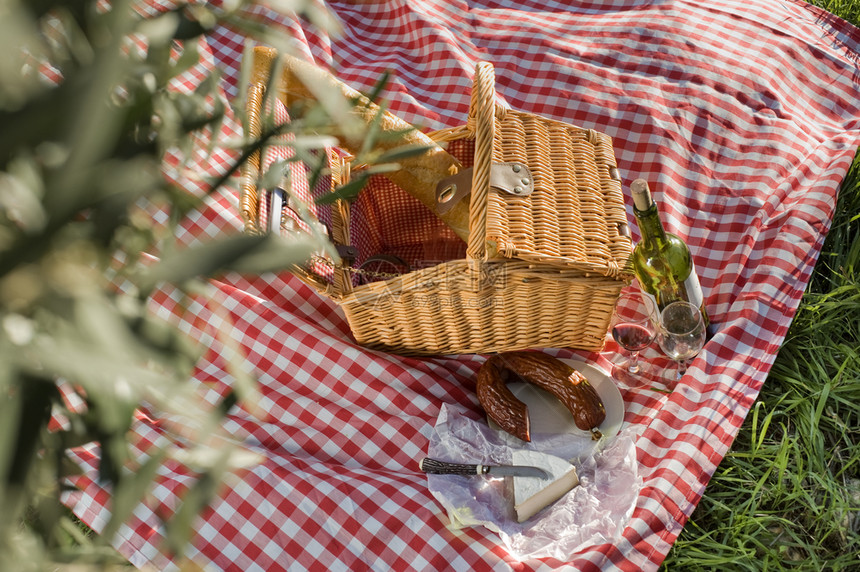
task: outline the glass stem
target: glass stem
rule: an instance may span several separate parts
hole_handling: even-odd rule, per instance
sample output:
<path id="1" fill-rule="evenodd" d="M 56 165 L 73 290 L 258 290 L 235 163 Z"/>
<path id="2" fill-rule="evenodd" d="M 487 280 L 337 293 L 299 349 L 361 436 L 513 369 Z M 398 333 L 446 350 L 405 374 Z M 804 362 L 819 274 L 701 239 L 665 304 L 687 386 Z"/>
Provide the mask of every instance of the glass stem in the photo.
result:
<path id="1" fill-rule="evenodd" d="M 688 364 L 686 359 L 682 359 L 678 361 L 678 368 L 677 379 L 680 380 L 684 375 L 686 371 L 687 367 Z"/>
<path id="2" fill-rule="evenodd" d="M 634 374 L 639 372 L 640 368 L 638 361 L 639 353 L 638 351 L 632 351 L 628 365 L 627 372 Z"/>

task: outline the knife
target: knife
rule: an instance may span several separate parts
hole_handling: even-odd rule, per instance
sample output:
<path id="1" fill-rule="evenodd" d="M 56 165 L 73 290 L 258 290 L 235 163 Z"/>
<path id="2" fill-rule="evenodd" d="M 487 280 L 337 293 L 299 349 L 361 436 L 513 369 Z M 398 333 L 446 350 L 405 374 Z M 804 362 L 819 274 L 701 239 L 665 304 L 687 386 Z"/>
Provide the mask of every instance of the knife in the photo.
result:
<path id="1" fill-rule="evenodd" d="M 279 235 L 280 231 L 282 213 L 284 206 L 287 202 L 287 195 L 285 190 L 290 182 L 284 178 L 279 186 L 271 190 L 270 201 L 268 211 L 268 215 L 267 228 L 269 232 Z"/>
<path id="2" fill-rule="evenodd" d="M 522 465 L 498 465 L 468 464 L 447 462 L 429 458 L 424 458 L 419 463 L 419 469 L 428 474 L 447 474 L 468 476 L 473 475 L 487 475 L 491 477 L 513 476 L 526 477 L 534 477 L 548 480 L 550 476 L 545 470 L 538 467 Z"/>

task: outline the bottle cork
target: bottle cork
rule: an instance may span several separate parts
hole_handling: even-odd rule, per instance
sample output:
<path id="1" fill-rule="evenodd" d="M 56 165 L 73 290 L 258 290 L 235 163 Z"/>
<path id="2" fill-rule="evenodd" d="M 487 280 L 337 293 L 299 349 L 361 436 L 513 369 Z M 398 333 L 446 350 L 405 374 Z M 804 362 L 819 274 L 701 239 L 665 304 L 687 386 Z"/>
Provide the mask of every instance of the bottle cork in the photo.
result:
<path id="1" fill-rule="evenodd" d="M 648 210 L 653 204 L 648 184 L 646 180 L 640 178 L 633 181 L 630 185 L 630 189 L 635 209 L 641 212 Z"/>

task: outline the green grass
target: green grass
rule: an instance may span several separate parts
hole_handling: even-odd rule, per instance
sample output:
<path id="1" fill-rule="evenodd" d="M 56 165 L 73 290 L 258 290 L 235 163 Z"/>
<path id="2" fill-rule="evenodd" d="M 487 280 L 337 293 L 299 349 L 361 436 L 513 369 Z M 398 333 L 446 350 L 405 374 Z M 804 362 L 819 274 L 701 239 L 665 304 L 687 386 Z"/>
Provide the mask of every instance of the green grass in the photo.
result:
<path id="1" fill-rule="evenodd" d="M 843 182 L 832 227 L 800 307 L 767 380 L 732 447 L 711 480 L 704 495 L 663 564 L 663 570 L 860 570 L 860 158 L 855 163 Z M 860 19 L 860 2 L 816 2 L 833 13 L 857 24 Z"/>

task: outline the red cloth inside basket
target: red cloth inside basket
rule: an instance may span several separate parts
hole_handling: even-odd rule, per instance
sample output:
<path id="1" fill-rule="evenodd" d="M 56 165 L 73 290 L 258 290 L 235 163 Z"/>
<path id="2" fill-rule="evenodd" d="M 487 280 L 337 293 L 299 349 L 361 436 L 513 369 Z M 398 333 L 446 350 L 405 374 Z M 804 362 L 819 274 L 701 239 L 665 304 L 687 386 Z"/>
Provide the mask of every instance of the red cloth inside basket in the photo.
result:
<path id="1" fill-rule="evenodd" d="M 465 258 L 467 245 L 440 219 L 423 204 L 384 176 L 374 175 L 351 207 L 351 239 L 358 252 L 356 266 L 359 270 L 354 283 L 361 284 L 385 278 L 384 273 L 402 273 L 434 266 L 442 262 Z M 464 168 L 471 167 L 474 153 L 474 141 L 463 139 L 446 144 L 448 152 L 458 159 Z"/>
<path id="2" fill-rule="evenodd" d="M 350 238 L 356 250 L 354 285 L 385 279 L 391 276 L 433 266 L 441 262 L 464 258 L 467 246 L 449 227 L 421 202 L 382 175 L 373 175 L 352 204 L 350 211 Z M 291 187 L 291 198 L 283 213 L 283 219 L 292 219 L 298 229 L 309 231 L 309 226 L 298 216 L 299 201 L 330 231 L 332 223 L 332 206 L 316 204 L 316 200 L 331 191 L 331 180 L 329 176 L 322 177 L 311 189 L 309 182 L 312 166 L 297 162 L 284 163 Z M 285 133 L 264 150 L 261 161 L 261 172 L 279 167 L 278 162 L 288 161 L 295 155 L 291 145 L 295 137 Z M 448 144 L 448 150 L 466 167 L 471 166 L 474 149 L 473 140 L 458 140 Z M 333 269 L 321 260 L 311 263 L 311 271 L 331 282 Z M 276 101 L 274 116 L 277 125 L 290 122 L 289 112 L 281 101 Z M 265 193 L 260 199 L 259 218 L 261 226 L 265 228 L 268 215 L 270 197 Z M 330 154 L 340 153 L 335 149 L 327 149 Z"/>
<path id="3" fill-rule="evenodd" d="M 351 209 L 351 236 L 354 246 L 358 249 L 356 284 L 385 279 L 384 273 L 398 274 L 432 266 L 441 262 L 465 257 L 466 244 L 443 222 L 423 204 L 383 176 L 376 175 L 371 178 L 366 187 L 362 190 Z"/>

